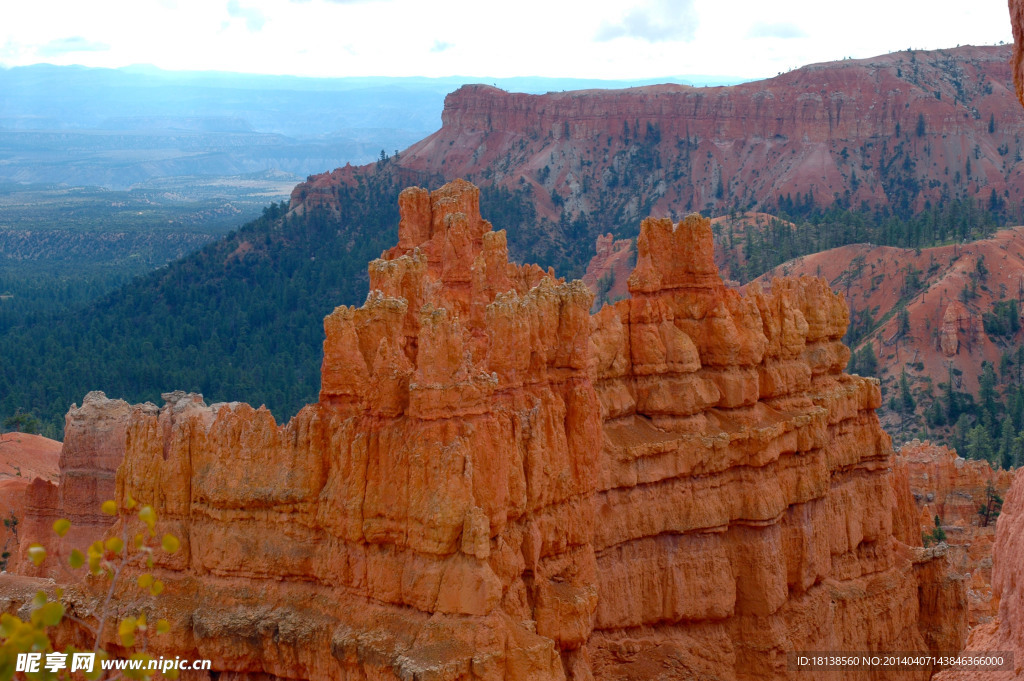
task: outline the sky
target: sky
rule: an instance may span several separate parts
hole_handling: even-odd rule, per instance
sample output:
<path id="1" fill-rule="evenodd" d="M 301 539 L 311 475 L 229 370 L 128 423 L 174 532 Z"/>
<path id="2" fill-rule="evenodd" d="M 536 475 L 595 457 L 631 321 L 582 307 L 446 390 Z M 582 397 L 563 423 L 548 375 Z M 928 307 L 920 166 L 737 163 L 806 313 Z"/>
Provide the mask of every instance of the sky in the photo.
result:
<path id="1" fill-rule="evenodd" d="M 520 0 L 426 2 L 422 0 L 51 0 L 38 3 L 5 0 L 0 35 L 0 66 L 42 63 L 113 67 L 147 63 L 168 70 L 210 70 L 325 77 L 368 76 L 535 76 L 616 79 L 643 79 L 696 74 L 747 79 L 767 77 L 810 63 L 871 56 L 906 49 L 929 49 L 1012 42 L 1006 0 L 863 0 L 841 3 L 801 0 L 770 2 L 762 0 L 647 0 L 634 1 Z"/>

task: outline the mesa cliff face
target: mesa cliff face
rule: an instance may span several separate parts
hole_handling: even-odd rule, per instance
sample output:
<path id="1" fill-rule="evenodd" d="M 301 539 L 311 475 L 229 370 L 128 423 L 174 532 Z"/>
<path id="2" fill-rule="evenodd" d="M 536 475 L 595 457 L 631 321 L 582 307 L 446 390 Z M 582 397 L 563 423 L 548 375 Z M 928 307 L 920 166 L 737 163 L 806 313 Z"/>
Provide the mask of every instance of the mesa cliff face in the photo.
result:
<path id="1" fill-rule="evenodd" d="M 267 410 L 236 403 L 206 406 L 198 396 L 169 395 L 166 407 L 133 406 L 125 431 L 125 457 L 117 472 L 118 523 L 134 524 L 126 499 L 155 505 L 163 531 L 180 537 L 183 550 L 156 565 L 168 587 L 154 605 L 173 625 L 170 637 L 153 639 L 154 653 L 212 659 L 214 669 L 237 672 L 237 678 L 380 679 L 803 678 L 787 668 L 787 654 L 800 650 L 958 650 L 967 624 L 963 583 L 949 576 L 944 555 L 906 545 L 909 488 L 893 475 L 893 451 L 873 412 L 880 400 L 877 382 L 842 374 L 849 353 L 840 341 L 848 321 L 844 301 L 818 279 L 779 280 L 770 291 L 741 294 L 723 284 L 714 265 L 711 227 L 703 218 L 643 221 L 629 298 L 589 315 L 593 296 L 582 283 L 508 261 L 505 237 L 479 216 L 477 188 L 460 180 L 431 193 L 415 188 L 402 192 L 399 244 L 370 264 L 371 293 L 362 307 L 340 307 L 326 318 L 321 398 L 280 427 Z M 136 591 L 126 586 L 116 607 L 138 607 Z"/>
<path id="2" fill-rule="evenodd" d="M 614 216 L 609 229 L 636 223 L 648 213 L 685 215 L 688 211 L 710 209 L 719 214 L 736 205 L 774 206 L 783 196 L 827 206 L 838 199 L 851 206 L 897 206 L 915 209 L 955 197 L 988 199 L 991 192 L 1017 202 L 1024 196 L 1020 174 L 1022 145 L 1016 134 L 1024 118 L 1014 98 L 1009 46 L 961 47 L 945 50 L 900 52 L 869 58 L 808 65 L 773 78 L 726 87 L 697 87 L 669 84 L 614 90 L 587 90 L 536 95 L 508 92 L 486 85 L 467 85 L 446 97 L 441 129 L 403 152 L 394 165 L 410 172 L 468 178 L 513 189 L 527 188 L 538 215 L 557 223 L 561 213 Z M 291 206 L 336 203 L 333 187 L 355 177 L 350 169 L 311 177 L 293 191 Z"/>

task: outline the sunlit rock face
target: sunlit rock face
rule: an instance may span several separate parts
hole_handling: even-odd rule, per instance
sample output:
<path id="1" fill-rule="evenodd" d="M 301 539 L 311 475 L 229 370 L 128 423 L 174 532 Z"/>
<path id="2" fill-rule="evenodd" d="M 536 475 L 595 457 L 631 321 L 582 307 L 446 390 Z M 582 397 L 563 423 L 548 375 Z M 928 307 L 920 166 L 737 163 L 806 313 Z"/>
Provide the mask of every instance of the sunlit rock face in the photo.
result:
<path id="1" fill-rule="evenodd" d="M 73 549 L 84 551 L 89 544 L 105 536 L 114 520 L 102 514 L 100 507 L 104 501 L 114 498 L 116 472 L 124 457 L 126 429 L 132 407 L 124 400 L 108 399 L 102 392 L 94 391 L 86 395 L 81 406 L 73 405 L 65 417 L 64 441 L 58 459 L 59 474 L 55 482 L 38 476 L 29 483 L 21 504 L 20 543 L 12 569 L 25 574 L 69 579 L 75 574 L 61 560 L 49 560 L 37 568 L 26 554 L 32 543 L 41 543 L 50 554 L 68 556 Z M 52 524 L 59 518 L 69 519 L 72 528 L 60 539 L 53 531 Z"/>
<path id="2" fill-rule="evenodd" d="M 724 679 L 805 678 L 786 666 L 793 651 L 946 649 L 961 646 L 966 620 L 964 584 L 948 575 L 945 554 L 906 545 L 910 488 L 893 474 L 893 451 L 873 412 L 881 401 L 877 381 L 843 374 L 850 352 L 840 343 L 849 319 L 844 301 L 818 279 L 778 280 L 771 291 L 742 294 L 722 283 L 714 264 L 710 224 L 697 215 L 676 223 L 648 218 L 641 227 L 629 298 L 590 314 L 593 296 L 580 281 L 566 282 L 535 266 L 508 263 L 505 235 L 479 216 L 477 188 L 459 180 L 431 193 L 415 187 L 402 192 L 399 243 L 369 265 L 371 291 L 362 307 L 339 307 L 326 318 L 321 398 L 281 426 L 266 409 L 235 403 L 208 406 L 197 396 L 173 394 L 164 408 L 131 407 L 116 485 L 122 523 L 134 524 L 126 500 L 154 505 L 160 531 L 178 535 L 183 550 L 160 560 L 156 570 L 169 587 L 152 606 L 171 622 L 172 634 L 151 644 L 158 655 L 207 658 L 234 678 L 353 679 Z M 876 671 L 846 678 L 928 678 L 929 671 L 888 677 Z M 117 607 L 138 606 L 134 588 L 123 588 Z"/>

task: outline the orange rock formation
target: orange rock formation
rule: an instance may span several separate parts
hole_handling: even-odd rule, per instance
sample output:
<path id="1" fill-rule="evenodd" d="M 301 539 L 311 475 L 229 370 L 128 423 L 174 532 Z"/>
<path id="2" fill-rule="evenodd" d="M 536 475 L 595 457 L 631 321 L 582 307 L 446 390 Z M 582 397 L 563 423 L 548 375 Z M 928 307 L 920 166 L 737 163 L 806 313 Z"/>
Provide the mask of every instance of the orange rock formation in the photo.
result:
<path id="1" fill-rule="evenodd" d="M 17 570 L 21 573 L 65 578 L 71 575 L 60 560 L 50 560 L 37 569 L 27 557 L 28 546 L 40 542 L 49 552 L 66 556 L 74 549 L 84 550 L 91 542 L 103 537 L 112 525 L 112 519 L 100 512 L 101 503 L 115 496 L 115 474 L 124 457 L 126 428 L 131 409 L 126 401 L 107 399 L 103 392 L 90 392 L 84 397 L 82 406 L 72 405 L 65 419 L 65 441 L 60 450 L 58 480 L 36 477 L 28 487 L 24 496 L 23 515 Z M 72 528 L 63 538 L 58 538 L 51 529 L 54 521 L 59 518 L 71 520 Z M 137 411 L 148 407 L 138 406 Z"/>
<path id="2" fill-rule="evenodd" d="M 998 618 L 972 631 L 964 653 L 1011 652 L 1014 658 L 1012 671 L 960 671 L 948 670 L 935 677 L 937 681 L 1008 681 L 1024 679 L 1024 562 L 1021 558 L 1024 554 L 1024 470 L 1018 470 L 998 520 L 993 555 L 992 587 L 994 600 L 998 602 Z"/>
<path id="3" fill-rule="evenodd" d="M 0 525 L 0 568 L 13 567 L 17 557 L 19 535 L 23 534 L 25 517 L 22 501 L 26 490 L 33 479 L 53 480 L 57 477 L 59 452 L 62 445 L 58 442 L 38 435 L 14 432 L 0 434 L 0 519 L 6 522 Z"/>
<path id="4" fill-rule="evenodd" d="M 711 229 L 705 218 L 643 221 L 629 299 L 588 315 L 593 296 L 580 281 L 566 282 L 539 268 L 508 263 L 505 236 L 479 217 L 477 188 L 458 180 L 432 193 L 414 187 L 402 193 L 399 244 L 370 264 L 371 293 L 361 308 L 340 307 L 326 318 L 321 398 L 280 427 L 267 410 L 236 403 L 205 406 L 197 396 L 171 395 L 165 408 L 132 407 L 125 434 L 125 457 L 116 476 L 122 524 L 135 522 L 125 508 L 127 497 L 156 506 L 162 531 L 181 537 L 182 550 L 156 566 L 168 588 L 155 605 L 172 623 L 172 636 L 154 640 L 154 653 L 213 659 L 214 670 L 302 679 L 721 679 L 806 678 L 787 668 L 787 654 L 803 650 L 947 650 L 961 646 L 966 622 L 963 584 L 949 577 L 944 555 L 907 546 L 897 533 L 913 503 L 893 473 L 893 451 L 873 412 L 880 400 L 877 381 L 842 374 L 849 353 L 840 341 L 847 324 L 846 304 L 819 279 L 779 280 L 768 293 L 753 289 L 744 296 L 723 284 L 714 265 Z M 117 607 L 137 608 L 131 587 L 124 589 Z M 815 678 L 897 678 L 865 672 Z"/>
<path id="5" fill-rule="evenodd" d="M 985 526 L 977 511 L 986 501 L 988 485 L 1001 497 L 1005 497 L 1012 481 L 1012 473 L 991 467 L 986 461 L 966 461 L 949 448 L 915 440 L 902 446 L 897 459 L 898 466 L 907 468 L 909 487 L 916 501 L 916 524 L 921 532 L 931 532 L 935 529 L 934 518 L 939 517 L 949 545 L 950 560 L 955 570 L 968 579 L 969 621 L 971 627 L 991 620 L 997 613 L 998 599 L 992 599 L 992 549 L 996 528 L 995 521 Z"/>

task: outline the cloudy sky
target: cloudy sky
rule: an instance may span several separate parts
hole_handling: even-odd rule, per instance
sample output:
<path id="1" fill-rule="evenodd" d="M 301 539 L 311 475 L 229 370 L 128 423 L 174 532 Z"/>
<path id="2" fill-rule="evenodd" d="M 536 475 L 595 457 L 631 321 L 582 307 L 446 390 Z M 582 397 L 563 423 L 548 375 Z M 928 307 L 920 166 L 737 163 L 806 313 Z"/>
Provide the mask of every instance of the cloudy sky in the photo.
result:
<path id="1" fill-rule="evenodd" d="M 114 67 L 143 63 L 174 70 L 215 70 L 317 76 L 539 76 L 605 78 L 650 78 L 688 74 L 749 78 L 767 77 L 812 62 L 865 57 L 912 47 L 926 49 L 1012 41 L 1006 0 L 865 0 L 827 4 L 818 0 L 735 0 L 641 0 L 633 2 L 546 0 L 426 2 L 422 0 L 52 0 L 42 3 L 6 1 L 0 30 L 0 65 L 11 66 L 43 62 Z"/>

